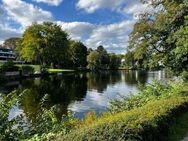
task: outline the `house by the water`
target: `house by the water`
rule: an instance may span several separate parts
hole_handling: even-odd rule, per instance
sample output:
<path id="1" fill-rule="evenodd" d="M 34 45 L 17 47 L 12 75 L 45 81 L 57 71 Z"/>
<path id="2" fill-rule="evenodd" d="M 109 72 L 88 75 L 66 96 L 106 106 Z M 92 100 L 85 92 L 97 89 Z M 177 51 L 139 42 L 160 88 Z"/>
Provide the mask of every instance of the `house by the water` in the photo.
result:
<path id="1" fill-rule="evenodd" d="M 0 61 L 15 61 L 16 59 L 16 55 L 14 51 L 12 49 L 0 48 Z"/>

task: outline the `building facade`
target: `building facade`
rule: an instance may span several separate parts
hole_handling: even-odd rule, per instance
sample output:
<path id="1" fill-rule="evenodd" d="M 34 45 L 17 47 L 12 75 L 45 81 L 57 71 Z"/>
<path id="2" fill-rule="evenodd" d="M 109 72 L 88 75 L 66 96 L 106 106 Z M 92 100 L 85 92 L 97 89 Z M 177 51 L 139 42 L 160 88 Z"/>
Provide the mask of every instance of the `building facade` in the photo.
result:
<path id="1" fill-rule="evenodd" d="M 0 48 L 0 61 L 10 61 L 8 60 L 15 61 L 16 59 L 16 55 L 13 50 L 10 49 Z"/>

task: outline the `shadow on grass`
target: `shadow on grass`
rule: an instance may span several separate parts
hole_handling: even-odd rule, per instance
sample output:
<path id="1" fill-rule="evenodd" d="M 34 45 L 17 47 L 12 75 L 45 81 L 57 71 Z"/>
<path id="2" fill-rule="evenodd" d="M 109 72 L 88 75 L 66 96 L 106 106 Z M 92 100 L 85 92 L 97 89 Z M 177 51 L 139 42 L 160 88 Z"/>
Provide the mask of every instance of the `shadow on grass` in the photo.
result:
<path id="1" fill-rule="evenodd" d="M 163 140 L 168 141 L 179 141 L 183 140 L 187 135 L 188 137 L 188 111 L 185 113 L 180 115 L 174 122 L 175 123 L 171 125 L 173 126 L 170 126 L 168 134 L 168 136 Z"/>

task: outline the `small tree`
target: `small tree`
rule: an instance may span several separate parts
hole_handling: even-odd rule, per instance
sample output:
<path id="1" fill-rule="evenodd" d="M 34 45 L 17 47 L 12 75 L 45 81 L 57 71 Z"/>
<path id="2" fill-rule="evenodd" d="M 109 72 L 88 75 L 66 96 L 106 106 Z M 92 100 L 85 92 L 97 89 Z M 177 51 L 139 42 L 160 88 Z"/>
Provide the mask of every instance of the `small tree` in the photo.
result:
<path id="1" fill-rule="evenodd" d="M 100 61 L 100 56 L 99 52 L 95 51 L 91 51 L 89 55 L 87 56 L 88 68 L 89 69 L 94 70 L 99 69 Z"/>

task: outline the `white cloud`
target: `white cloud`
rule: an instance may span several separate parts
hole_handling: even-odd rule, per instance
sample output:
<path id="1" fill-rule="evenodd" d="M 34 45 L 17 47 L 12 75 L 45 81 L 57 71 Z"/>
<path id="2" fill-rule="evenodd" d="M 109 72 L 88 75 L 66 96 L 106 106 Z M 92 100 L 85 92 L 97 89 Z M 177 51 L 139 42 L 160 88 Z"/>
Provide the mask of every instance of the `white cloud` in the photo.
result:
<path id="1" fill-rule="evenodd" d="M 50 12 L 43 10 L 40 8 L 33 5 L 20 0 L 2 0 L 4 9 L 6 10 L 7 14 L 10 18 L 23 26 L 27 26 L 31 24 L 33 22 L 37 22 L 48 21 L 52 19 L 52 14 Z"/>
<path id="2" fill-rule="evenodd" d="M 78 0 L 77 7 L 79 9 L 84 9 L 86 12 L 91 13 L 95 12 L 96 10 L 103 9 L 107 9 L 114 10 L 123 14 L 133 14 L 134 16 L 142 12 L 147 11 L 153 9 L 147 5 L 149 4 L 142 4 L 140 1 L 140 0 L 108 0 Z"/>
<path id="3" fill-rule="evenodd" d="M 70 37 L 76 40 L 82 40 L 88 38 L 93 30 L 95 29 L 96 25 L 90 24 L 92 23 L 84 22 L 73 22 L 65 23 L 67 22 L 58 21 L 57 24 L 61 25 L 63 30 L 67 31 L 70 35 Z"/>
<path id="4" fill-rule="evenodd" d="M 59 6 L 62 2 L 64 0 L 34 0 L 32 1 L 39 2 L 46 3 L 53 6 Z"/>
<path id="5" fill-rule="evenodd" d="M 134 25 L 138 18 L 138 15 L 143 12 L 155 10 L 152 7 L 147 4 L 143 4 L 138 0 L 78 0 L 77 5 L 76 5 L 78 9 L 82 9 L 86 11 L 88 13 L 93 13 L 98 10 L 101 9 L 108 9 L 114 11 L 115 11 L 124 15 L 128 15 L 129 19 L 125 20 L 121 22 L 108 25 L 98 25 L 92 32 L 89 37 L 89 38 L 84 41 L 87 46 L 95 48 L 99 45 L 103 45 L 108 51 L 122 53 L 120 52 L 124 52 L 128 44 L 128 36 L 129 34 L 132 30 Z"/>
<path id="6" fill-rule="evenodd" d="M 6 39 L 10 37 L 20 37 L 22 33 L 23 32 L 19 29 L 12 28 L 8 26 L 0 24 L 0 43 L 1 43 Z"/>
<path id="7" fill-rule="evenodd" d="M 72 39 L 77 40 L 81 40 L 87 47 L 91 48 L 95 48 L 100 45 L 103 45 L 108 51 L 120 53 L 125 52 L 127 46 L 128 36 L 132 28 L 133 24 L 135 21 L 133 20 L 129 20 L 131 21 L 125 21 L 113 24 L 105 25 L 101 25 L 93 24 L 86 22 L 67 22 L 59 21 L 55 22 L 63 27 L 61 28 L 66 31 L 70 36 Z M 9 37 L 14 37 L 21 36 L 23 30 L 19 29 L 15 29 L 5 25 L 0 25 L 0 33 L 4 33 L 0 35 L 0 41 Z"/>
<path id="8" fill-rule="evenodd" d="M 17 29 L 10 26 L 9 23 L 9 19 L 6 14 L 4 10 L 1 6 L 0 4 L 0 20 L 1 18 L 0 23 L 0 44 L 2 44 L 4 40 L 10 37 L 20 37 L 22 32 L 20 28 Z"/>
<path id="9" fill-rule="evenodd" d="M 70 35 L 71 38 L 76 40 L 80 40 L 85 43 L 86 46 L 90 48 L 95 48 L 100 45 L 103 45 L 108 51 L 121 53 L 124 52 L 125 52 L 127 45 L 128 38 L 128 34 L 131 32 L 133 24 L 135 23 L 135 20 L 128 20 L 126 21 L 125 21 L 113 24 L 105 25 L 98 25 L 85 22 L 74 22 L 68 23 L 60 21 L 57 22 L 57 24 L 61 25 L 63 30 L 67 31 Z"/>
<path id="10" fill-rule="evenodd" d="M 128 36 L 132 29 L 132 27 L 135 21 L 133 20 L 127 21 L 129 20 L 122 22 L 108 25 L 104 25 L 100 26 L 94 30 L 93 31 L 90 36 L 85 42 L 87 46 L 93 47 L 97 47 L 98 45 L 102 45 L 108 50 L 113 52 L 119 50 L 119 54 L 121 50 L 122 51 L 126 51 L 125 50 L 127 46 L 128 38 Z"/>
<path id="11" fill-rule="evenodd" d="M 108 8 L 113 9 L 120 6 L 124 3 L 125 0 L 115 0 L 117 1 L 111 0 L 78 0 L 77 6 L 79 9 L 83 9 L 89 13 L 92 13 L 101 8 Z"/>

